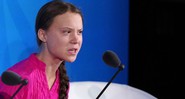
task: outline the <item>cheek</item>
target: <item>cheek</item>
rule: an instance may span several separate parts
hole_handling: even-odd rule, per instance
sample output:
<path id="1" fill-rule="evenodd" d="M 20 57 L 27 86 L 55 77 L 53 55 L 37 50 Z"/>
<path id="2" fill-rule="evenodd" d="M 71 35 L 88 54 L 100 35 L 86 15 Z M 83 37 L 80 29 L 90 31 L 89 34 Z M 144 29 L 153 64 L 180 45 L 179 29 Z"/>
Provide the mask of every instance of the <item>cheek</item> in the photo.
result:
<path id="1" fill-rule="evenodd" d="M 47 39 L 47 42 L 49 46 L 56 46 L 58 41 L 57 39 L 59 38 L 51 37 Z"/>
<path id="2" fill-rule="evenodd" d="M 66 46 L 67 46 L 67 40 L 64 39 L 66 38 L 57 38 L 53 39 L 53 46 L 54 44 L 56 48 L 60 48 L 58 47 L 63 48 Z"/>
<path id="3" fill-rule="evenodd" d="M 48 49 L 49 51 L 57 56 L 59 55 L 59 57 L 62 53 L 62 55 L 65 54 L 67 47 L 66 49 L 67 45 L 66 42 L 63 40 L 57 38 L 53 39 L 49 44 L 48 42 Z"/>
<path id="4" fill-rule="evenodd" d="M 51 36 L 47 39 L 48 47 L 49 47 L 53 49 L 60 49 L 58 48 L 62 46 L 63 47 L 64 47 L 66 42 L 65 39 L 67 39 L 60 36 L 54 35 L 49 35 Z"/>
<path id="5" fill-rule="evenodd" d="M 80 39 L 81 46 L 83 42 L 83 36 L 82 36 L 78 39 Z"/>

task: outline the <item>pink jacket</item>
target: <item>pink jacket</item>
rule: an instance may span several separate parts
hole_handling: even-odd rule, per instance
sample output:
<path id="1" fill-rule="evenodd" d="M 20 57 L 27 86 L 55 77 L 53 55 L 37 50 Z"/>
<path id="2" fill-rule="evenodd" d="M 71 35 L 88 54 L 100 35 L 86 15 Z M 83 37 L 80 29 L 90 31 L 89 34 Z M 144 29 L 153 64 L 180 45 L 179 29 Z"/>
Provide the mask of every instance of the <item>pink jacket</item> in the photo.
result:
<path id="1" fill-rule="evenodd" d="M 48 88 L 48 84 L 46 79 L 45 70 L 45 64 L 39 60 L 37 58 L 35 54 L 31 54 L 28 58 L 16 64 L 8 69 L 9 70 L 13 71 L 20 75 L 23 79 L 27 79 L 28 80 L 28 84 L 27 85 L 22 87 L 22 89 L 18 92 L 14 98 L 15 99 L 58 99 L 59 97 L 59 75 L 57 70 L 56 76 L 57 74 L 56 79 L 51 89 Z M 0 99 L 9 99 L 15 92 L 19 87 L 21 85 L 15 86 L 11 86 L 5 85 L 0 79 Z"/>

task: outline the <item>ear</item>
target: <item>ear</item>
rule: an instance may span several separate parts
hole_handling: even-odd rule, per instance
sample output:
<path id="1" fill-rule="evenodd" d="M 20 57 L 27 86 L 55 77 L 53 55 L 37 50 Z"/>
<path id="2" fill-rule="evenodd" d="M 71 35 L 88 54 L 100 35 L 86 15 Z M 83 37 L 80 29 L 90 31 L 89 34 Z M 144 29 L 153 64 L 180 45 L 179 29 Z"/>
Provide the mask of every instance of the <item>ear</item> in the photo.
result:
<path id="1" fill-rule="evenodd" d="M 38 35 L 37 33 L 39 39 L 43 42 L 46 42 L 46 38 L 47 40 L 46 35 L 46 31 L 42 29 L 39 29 L 38 31 Z"/>

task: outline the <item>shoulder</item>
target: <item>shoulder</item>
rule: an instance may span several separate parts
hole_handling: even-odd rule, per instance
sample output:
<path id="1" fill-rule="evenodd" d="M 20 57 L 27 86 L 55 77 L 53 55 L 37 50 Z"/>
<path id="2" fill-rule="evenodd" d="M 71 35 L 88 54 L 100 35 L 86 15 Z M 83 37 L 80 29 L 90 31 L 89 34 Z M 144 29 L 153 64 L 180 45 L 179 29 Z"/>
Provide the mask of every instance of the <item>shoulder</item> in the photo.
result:
<path id="1" fill-rule="evenodd" d="M 33 59 L 35 56 L 34 57 L 32 53 L 29 57 L 19 62 L 7 69 L 8 70 L 12 71 L 16 73 L 23 79 L 28 79 L 28 81 L 31 77 L 29 76 L 33 74 L 32 73 L 34 70 L 33 66 L 37 63 L 34 62 L 34 59 Z M 2 82 L 1 77 L 0 78 L 0 99 L 10 99 L 10 95 L 11 97 L 16 91 L 19 87 L 20 85 L 15 86 L 11 86 L 7 85 Z M 20 97 L 24 97 L 27 94 L 28 86 L 29 85 L 25 86 L 19 91 L 20 92 L 16 95 L 15 99 L 23 99 Z"/>
<path id="2" fill-rule="evenodd" d="M 37 60 L 34 58 L 36 58 L 35 54 L 31 54 L 28 58 L 25 59 L 20 61 L 9 68 L 7 69 L 17 73 L 18 74 L 22 76 L 25 76 L 31 74 L 34 69 L 34 65 L 35 66 L 38 64 L 34 61 Z"/>

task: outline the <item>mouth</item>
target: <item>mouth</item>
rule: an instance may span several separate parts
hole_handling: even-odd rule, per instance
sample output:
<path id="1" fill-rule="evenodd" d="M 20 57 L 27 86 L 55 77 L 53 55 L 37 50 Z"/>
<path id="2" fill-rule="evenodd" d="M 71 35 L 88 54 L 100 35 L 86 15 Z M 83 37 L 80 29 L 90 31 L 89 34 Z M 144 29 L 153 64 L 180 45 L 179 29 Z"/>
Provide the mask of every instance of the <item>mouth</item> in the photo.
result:
<path id="1" fill-rule="evenodd" d="M 77 48 L 70 48 L 72 49 L 68 49 L 68 53 L 71 55 L 76 55 L 78 50 Z"/>

